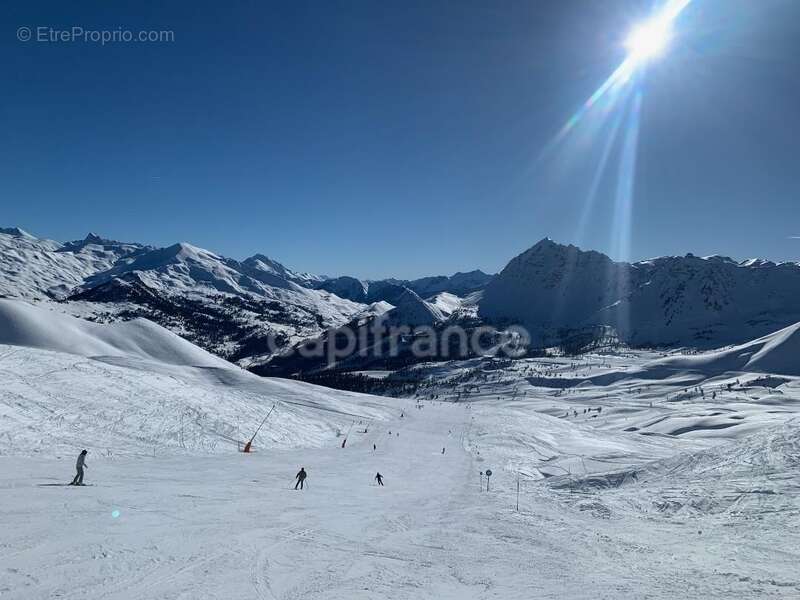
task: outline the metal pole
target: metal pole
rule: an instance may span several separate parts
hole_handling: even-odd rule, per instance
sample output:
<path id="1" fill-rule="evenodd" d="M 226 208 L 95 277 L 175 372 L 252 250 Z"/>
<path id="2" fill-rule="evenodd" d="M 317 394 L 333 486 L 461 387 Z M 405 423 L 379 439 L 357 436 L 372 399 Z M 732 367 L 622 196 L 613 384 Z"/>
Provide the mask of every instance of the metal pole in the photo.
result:
<path id="1" fill-rule="evenodd" d="M 519 510 L 519 495 L 520 487 L 519 476 L 517 476 L 517 483 L 516 508 L 517 513 Z"/>
<path id="2" fill-rule="evenodd" d="M 250 441 L 252 444 L 252 442 L 269 417 L 272 413 L 275 407 L 274 403 L 272 407 L 257 429 L 253 435 Z"/>
<path id="3" fill-rule="evenodd" d="M 274 410 L 275 406 L 274 403 L 272 407 L 266 416 L 262 421 L 257 429 L 249 441 L 245 445 L 243 452 L 245 453 L 249 453 L 253 441 L 258 433 Z"/>

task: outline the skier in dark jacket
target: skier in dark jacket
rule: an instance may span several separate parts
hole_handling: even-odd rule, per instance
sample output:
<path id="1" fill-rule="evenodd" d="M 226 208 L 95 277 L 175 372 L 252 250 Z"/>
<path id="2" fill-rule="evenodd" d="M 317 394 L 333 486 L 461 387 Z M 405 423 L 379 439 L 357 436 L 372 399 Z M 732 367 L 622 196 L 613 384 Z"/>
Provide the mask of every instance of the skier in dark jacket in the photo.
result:
<path id="1" fill-rule="evenodd" d="M 300 470 L 297 474 L 296 477 L 297 482 L 294 489 L 297 490 L 298 488 L 302 490 L 304 485 L 304 482 L 307 476 L 307 474 L 302 466 Z"/>
<path id="2" fill-rule="evenodd" d="M 383 486 L 383 476 L 378 472 L 375 477 L 376 482 L 377 480 L 378 485 Z"/>
<path id="3" fill-rule="evenodd" d="M 87 454 L 87 450 L 83 449 L 79 455 L 76 464 L 76 470 L 77 472 L 73 480 L 70 485 L 83 485 L 84 469 L 89 467 L 85 465 L 85 459 Z"/>

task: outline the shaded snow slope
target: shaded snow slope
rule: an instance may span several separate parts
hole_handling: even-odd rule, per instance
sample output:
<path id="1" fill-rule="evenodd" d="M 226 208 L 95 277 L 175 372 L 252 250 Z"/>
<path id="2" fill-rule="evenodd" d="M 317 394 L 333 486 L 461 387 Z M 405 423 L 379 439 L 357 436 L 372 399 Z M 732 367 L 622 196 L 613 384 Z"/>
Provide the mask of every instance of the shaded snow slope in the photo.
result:
<path id="1" fill-rule="evenodd" d="M 709 376 L 727 372 L 753 372 L 800 376 L 800 322 L 750 342 L 725 349 L 689 356 L 680 356 L 657 361 L 651 368 L 663 366 L 677 370 L 681 369 L 701 371 Z"/>
<path id="2" fill-rule="evenodd" d="M 436 304 L 424 300 L 412 290 L 406 289 L 403 293 L 393 301 L 394 308 L 384 314 L 388 323 L 395 325 L 406 325 L 414 327 L 427 325 L 430 326 L 445 320 L 446 315 L 442 308 Z"/>
<path id="3" fill-rule="evenodd" d="M 793 263 L 776 264 L 766 261 L 747 261 L 739 263 L 724 257 L 665 257 L 631 264 L 613 261 L 602 253 L 561 245 L 546 238 L 512 260 L 487 286 L 480 304 L 480 314 L 493 321 L 522 323 L 538 335 L 553 336 L 562 328 L 606 325 L 614 327 L 624 341 L 637 345 L 685 345 L 699 347 L 716 347 L 758 337 L 800 320 L 800 265 Z"/>
<path id="4" fill-rule="evenodd" d="M 360 302 L 366 302 L 387 301 L 393 304 L 400 290 L 407 288 L 422 297 L 427 298 L 440 293 L 448 293 L 458 296 L 464 296 L 483 289 L 493 276 L 478 270 L 474 270 L 466 273 L 458 272 L 451 276 L 439 276 L 425 277 L 413 280 L 388 279 L 380 280 L 362 280 L 348 276 L 334 277 L 317 284 L 320 289 L 325 289 L 345 298 Z"/>

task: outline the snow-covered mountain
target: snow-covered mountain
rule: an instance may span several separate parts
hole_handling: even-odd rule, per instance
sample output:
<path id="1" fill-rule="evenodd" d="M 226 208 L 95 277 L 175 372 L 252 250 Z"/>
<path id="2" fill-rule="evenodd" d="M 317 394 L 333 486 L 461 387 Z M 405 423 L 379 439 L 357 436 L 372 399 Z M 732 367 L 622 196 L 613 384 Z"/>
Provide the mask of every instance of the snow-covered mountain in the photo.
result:
<path id="1" fill-rule="evenodd" d="M 380 300 L 370 300 L 369 295 L 369 282 L 348 276 L 342 276 L 329 279 L 318 284 L 318 289 L 326 290 L 339 296 L 357 302 L 364 303 L 378 301 Z"/>
<path id="2" fill-rule="evenodd" d="M 393 304 L 396 299 L 402 294 L 404 289 L 408 289 L 423 298 L 428 298 L 439 293 L 446 292 L 462 297 L 483 289 L 493 276 L 477 270 L 464 273 L 458 272 L 451 276 L 438 276 L 428 277 L 412 280 L 389 279 L 379 280 L 361 280 L 353 277 L 345 276 L 327 279 L 317 284 L 318 288 L 325 289 L 342 297 L 359 302 L 368 302 L 387 301 Z"/>
<path id="3" fill-rule="evenodd" d="M 621 340 L 634 345 L 713 347 L 754 339 L 800 321 L 800 265 L 756 260 L 739 262 L 723 257 L 664 257 L 630 264 L 613 261 L 603 254 L 543 240 L 509 262 L 500 274 L 491 277 L 480 271 L 411 280 L 364 281 L 351 277 L 328 278 L 297 272 L 260 253 L 241 262 L 183 242 L 162 248 L 105 239 L 95 234 L 66 243 L 38 238 L 17 228 L 0 229 L 0 295 L 58 303 L 59 310 L 101 322 L 145 317 L 222 357 L 245 366 L 259 365 L 281 350 L 321 336 L 325 330 L 385 314 L 388 325 L 436 325 L 468 317 L 477 326 L 476 317 L 494 325 L 523 324 L 544 342 L 557 341 L 566 332 L 601 326 L 612 326 Z"/>
<path id="4" fill-rule="evenodd" d="M 343 324 L 366 308 L 362 305 L 310 287 L 322 278 L 297 273 L 260 254 L 240 262 L 186 243 L 180 243 L 164 248 L 112 241 L 91 233 L 83 240 L 64 243 L 39 239 L 18 229 L 6 229 L 0 235 L 0 295 L 12 297 L 43 300 L 59 300 L 60 309 L 92 319 L 106 321 L 144 317 L 151 319 L 222 357 L 248 364 L 287 344 L 316 335 L 326 328 Z"/>
<path id="5" fill-rule="evenodd" d="M 326 280 L 324 276 L 316 275 L 303 272 L 299 273 L 289 269 L 280 263 L 262 254 L 258 254 L 246 259 L 240 265 L 240 271 L 248 275 L 257 280 L 274 286 L 281 287 L 281 282 L 286 281 L 295 283 L 304 287 L 312 287 Z"/>
<path id="6" fill-rule="evenodd" d="M 451 276 L 442 276 L 426 277 L 410 281 L 404 284 L 422 297 L 427 298 L 433 295 L 445 292 L 458 296 L 466 296 L 476 291 L 481 290 L 489 283 L 493 276 L 485 273 L 479 269 L 467 272 L 458 272 Z"/>
<path id="7" fill-rule="evenodd" d="M 112 268 L 115 264 L 143 252 L 147 248 L 139 244 L 127 244 L 105 240 L 90 233 L 84 240 L 63 244 L 50 240 L 36 238 L 30 234 L 17 228 L 0 228 L 0 295 L 30 298 L 64 297 L 73 288 L 83 283 L 86 278 Z"/>
<path id="8" fill-rule="evenodd" d="M 390 324 L 397 325 L 407 325 L 412 327 L 421 326 L 431 326 L 446 320 L 446 313 L 438 306 L 423 299 L 417 293 L 407 288 L 399 297 L 395 299 L 394 308 L 386 313 L 385 317 Z"/>
<path id="9" fill-rule="evenodd" d="M 740 342 L 761 336 L 800 321 L 800 264 L 751 260 L 742 262 L 719 256 L 703 258 L 689 254 L 683 257 L 666 257 L 634 263 L 615 262 L 601 253 L 558 244 L 546 238 L 512 260 L 486 287 L 478 314 L 494 322 L 521 323 L 540 336 L 556 336 L 559 330 L 594 325 L 608 325 L 614 327 L 623 341 L 636 345 L 679 345 L 709 347 Z"/>

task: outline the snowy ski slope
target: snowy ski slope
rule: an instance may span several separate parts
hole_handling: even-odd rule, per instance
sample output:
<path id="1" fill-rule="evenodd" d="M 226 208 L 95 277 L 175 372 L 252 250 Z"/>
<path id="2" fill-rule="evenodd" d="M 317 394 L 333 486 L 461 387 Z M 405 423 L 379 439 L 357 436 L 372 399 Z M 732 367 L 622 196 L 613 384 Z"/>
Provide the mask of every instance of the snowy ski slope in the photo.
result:
<path id="1" fill-rule="evenodd" d="M 258 378 L 225 363 L 147 321 L 97 325 L 17 301 L 0 301 L 0 597 L 18 599 L 306 598 L 393 599 L 797 598 L 800 594 L 800 501 L 800 378 L 791 372 L 796 331 L 791 328 L 745 345 L 706 354 L 635 352 L 505 362 L 488 359 L 416 366 L 422 386 L 414 398 L 389 399 L 330 390 L 291 381 Z M 236 448 L 275 402 L 277 408 L 248 456 Z M 85 488 L 68 487 L 78 450 L 89 447 Z M 309 473 L 307 490 L 293 491 L 293 476 L 302 465 Z M 385 476 L 385 488 L 374 484 L 376 471 Z M 345 449 L 336 433 L 350 430 Z M 489 491 L 481 471 L 493 470 Z M 779 364 L 780 374 L 762 371 Z"/>

